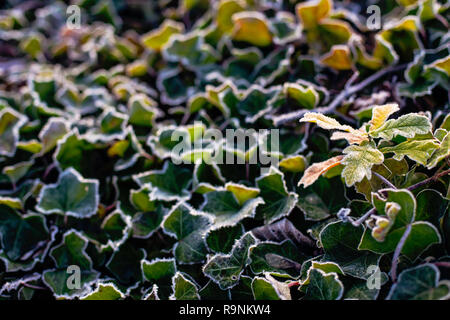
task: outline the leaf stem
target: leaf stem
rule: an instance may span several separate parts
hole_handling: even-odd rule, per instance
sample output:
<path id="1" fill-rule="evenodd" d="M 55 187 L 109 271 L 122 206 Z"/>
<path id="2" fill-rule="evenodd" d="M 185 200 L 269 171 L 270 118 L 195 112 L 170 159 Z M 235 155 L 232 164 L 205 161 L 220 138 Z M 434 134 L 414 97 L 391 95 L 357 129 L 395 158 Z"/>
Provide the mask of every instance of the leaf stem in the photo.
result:
<path id="1" fill-rule="evenodd" d="M 391 268 L 390 272 L 392 280 L 395 283 L 397 280 L 397 272 L 398 262 L 401 252 L 408 237 L 412 229 L 412 225 L 411 223 L 407 225 L 406 229 L 399 242 L 398 243 L 393 255 Z"/>
<path id="2" fill-rule="evenodd" d="M 397 189 L 395 185 L 394 185 L 388 180 L 383 176 L 380 174 L 376 172 L 372 172 L 372 173 L 385 183 L 388 187 L 395 189 Z"/>
<path id="3" fill-rule="evenodd" d="M 420 187 L 436 180 L 440 177 L 445 175 L 450 174 L 450 169 L 448 169 L 435 175 L 422 181 L 415 184 L 407 188 L 407 190 L 411 191 L 416 189 Z"/>
<path id="4" fill-rule="evenodd" d="M 376 213 L 376 209 L 375 207 L 373 208 L 365 213 L 365 214 L 355 221 L 353 221 L 351 222 L 353 226 L 357 227 L 361 225 L 364 221 L 368 219 L 371 215 Z"/>

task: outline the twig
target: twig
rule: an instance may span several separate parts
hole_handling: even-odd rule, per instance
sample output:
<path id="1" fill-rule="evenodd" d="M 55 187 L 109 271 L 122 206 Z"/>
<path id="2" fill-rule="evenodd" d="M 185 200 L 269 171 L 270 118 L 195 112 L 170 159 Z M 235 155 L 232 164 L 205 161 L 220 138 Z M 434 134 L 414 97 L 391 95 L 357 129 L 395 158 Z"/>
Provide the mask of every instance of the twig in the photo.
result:
<path id="1" fill-rule="evenodd" d="M 359 83 L 348 87 L 341 91 L 329 105 L 325 107 L 320 107 L 313 109 L 304 109 L 289 113 L 278 118 L 274 120 L 276 126 L 278 125 L 301 118 L 305 113 L 310 112 L 319 112 L 325 114 L 329 113 L 334 112 L 337 107 L 349 96 L 356 93 L 369 85 L 373 82 L 386 75 L 390 73 L 395 72 L 402 70 L 406 68 L 406 64 L 401 65 L 397 65 L 386 68 L 379 71 L 375 73 Z M 351 77 L 350 80 L 354 80 Z"/>
<path id="2" fill-rule="evenodd" d="M 376 172 L 372 172 L 372 173 L 385 183 L 385 184 L 391 188 L 396 189 L 397 189 L 395 185 L 394 185 L 388 180 L 383 176 L 380 174 Z"/>
<path id="3" fill-rule="evenodd" d="M 436 174 L 432 177 L 426 179 L 407 188 L 407 190 L 411 191 L 416 189 L 420 187 L 436 180 L 440 177 L 445 175 L 450 174 L 450 169 L 448 169 L 440 173 Z"/>
<path id="4" fill-rule="evenodd" d="M 450 268 L 450 262 L 434 262 L 433 264 L 439 267 L 446 267 Z"/>
<path id="5" fill-rule="evenodd" d="M 406 241 L 412 229 L 412 225 L 411 223 L 407 225 L 406 229 L 399 242 L 398 243 L 393 255 L 391 268 L 390 272 L 392 280 L 395 283 L 397 279 L 397 270 L 398 262 L 401 252 Z"/>
<path id="6" fill-rule="evenodd" d="M 356 227 L 360 226 L 364 221 L 368 219 L 371 215 L 376 213 L 376 209 L 375 207 L 373 208 L 367 212 L 365 214 L 355 221 L 351 221 L 352 225 Z"/>

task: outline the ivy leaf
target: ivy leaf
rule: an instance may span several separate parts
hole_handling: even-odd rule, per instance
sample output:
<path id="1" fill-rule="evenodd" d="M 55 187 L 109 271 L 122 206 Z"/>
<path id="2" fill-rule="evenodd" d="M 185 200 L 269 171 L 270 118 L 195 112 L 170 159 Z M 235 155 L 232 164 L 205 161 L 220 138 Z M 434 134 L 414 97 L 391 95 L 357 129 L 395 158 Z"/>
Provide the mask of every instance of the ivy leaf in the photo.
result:
<path id="1" fill-rule="evenodd" d="M 298 199 L 298 195 L 293 192 L 288 192 L 288 190 L 284 180 L 284 174 L 274 167 L 271 167 L 268 173 L 256 179 L 256 183 L 261 191 L 260 194 L 265 203 L 257 207 L 257 215 L 264 218 L 265 223 L 268 224 L 290 213 L 297 203 Z"/>
<path id="2" fill-rule="evenodd" d="M 250 261 L 251 259 L 250 267 L 253 273 L 258 274 L 268 272 L 278 275 L 288 275 L 292 277 L 298 276 L 302 264 L 306 258 L 290 240 L 286 240 L 280 243 L 268 242 L 261 242 L 250 248 Z"/>
<path id="3" fill-rule="evenodd" d="M 255 277 L 252 281 L 251 286 L 253 294 L 255 300 L 280 300 L 280 298 L 276 290 L 269 281 L 261 277 Z"/>
<path id="4" fill-rule="evenodd" d="M 51 269 L 43 272 L 42 280 L 51 289 L 53 293 L 56 298 L 62 298 L 69 299 L 80 296 L 84 295 L 89 285 L 93 283 L 98 279 L 99 273 L 93 270 L 82 270 L 80 273 L 80 288 L 69 288 L 68 283 L 71 283 L 69 278 L 73 276 L 71 273 L 67 272 L 67 269 Z"/>
<path id="5" fill-rule="evenodd" d="M 406 138 L 413 138 L 417 134 L 424 134 L 428 133 L 431 129 L 431 124 L 428 118 L 424 116 L 417 114 L 410 113 L 402 116 L 396 119 L 391 119 L 386 122 L 381 126 L 375 130 L 369 131 L 369 135 L 375 138 L 382 138 L 387 140 L 391 140 L 394 136 L 398 135 L 402 136 Z"/>
<path id="6" fill-rule="evenodd" d="M 173 278 L 172 283 L 173 293 L 170 299 L 175 300 L 199 300 L 200 298 L 197 287 L 192 281 L 187 279 L 181 272 L 177 272 Z"/>
<path id="7" fill-rule="evenodd" d="M 236 240 L 240 238 L 244 233 L 244 229 L 242 224 L 238 224 L 234 226 L 229 226 L 213 230 L 210 230 L 206 237 L 206 241 L 209 249 L 217 253 L 219 252 L 224 253 L 228 253 L 231 249 Z"/>
<path id="8" fill-rule="evenodd" d="M 2 248 L 8 259 L 15 261 L 23 259 L 25 255 L 32 254 L 49 240 L 49 232 L 46 226 L 44 217 L 34 214 L 20 215 L 12 208 L 3 204 L 0 204 L 0 232 Z"/>
<path id="9" fill-rule="evenodd" d="M 244 270 L 245 266 L 247 266 L 249 262 L 249 248 L 253 245 L 257 243 L 257 241 L 252 234 L 248 232 L 241 237 L 234 245 L 230 253 L 226 255 L 222 254 L 217 254 L 209 258 L 207 262 L 203 267 L 203 271 L 206 276 L 218 284 L 222 290 L 230 289 L 238 283 L 241 275 Z"/>
<path id="10" fill-rule="evenodd" d="M 110 259 L 106 264 L 106 266 L 108 269 L 120 283 L 130 285 L 132 285 L 141 280 L 142 276 L 141 267 L 140 262 L 145 258 L 146 252 L 141 248 L 137 248 L 128 241 L 121 245 L 118 250 L 114 252 Z"/>
<path id="11" fill-rule="evenodd" d="M 145 47 L 155 50 L 160 50 L 169 40 L 172 35 L 180 33 L 184 31 L 184 25 L 172 20 L 166 19 L 158 29 L 153 30 L 149 33 L 142 36 L 141 41 Z"/>
<path id="12" fill-rule="evenodd" d="M 232 32 L 232 36 L 233 40 L 247 42 L 257 46 L 261 46 L 262 47 L 270 45 L 272 41 L 272 35 L 269 28 L 268 23 L 264 15 L 260 13 L 255 11 L 256 12 L 240 12 L 233 14 L 232 18 L 234 26 Z"/>
<path id="13" fill-rule="evenodd" d="M 366 279 L 367 275 L 367 268 L 371 265 L 378 265 L 380 256 L 371 252 L 358 247 L 359 244 L 364 231 L 362 227 L 354 227 L 351 223 L 335 222 L 327 225 L 320 233 L 320 240 L 325 252 L 322 261 L 329 261 L 334 262 L 339 265 L 343 272 L 358 278 Z"/>
<path id="14" fill-rule="evenodd" d="M 382 153 L 371 144 L 370 143 L 366 143 L 359 146 L 355 145 L 352 145 L 344 149 L 343 152 L 345 155 L 342 161 L 344 168 L 341 175 L 345 180 L 347 186 L 350 187 L 356 183 L 362 181 L 366 176 L 368 180 L 372 177 L 371 169 L 373 165 L 383 163 L 384 159 L 383 153 Z"/>
<path id="15" fill-rule="evenodd" d="M 398 279 L 398 282 L 393 285 L 387 299 L 392 300 L 447 300 L 450 296 L 450 282 L 446 280 L 439 281 L 440 274 L 439 270 L 436 266 L 429 264 L 424 264 L 416 267 L 405 270 L 401 273 Z"/>
<path id="16" fill-rule="evenodd" d="M 66 135 L 70 131 L 69 126 L 66 119 L 60 118 L 56 118 L 52 117 L 45 125 L 40 132 L 38 137 L 42 143 L 42 149 L 39 154 L 44 154 L 50 151 L 56 146 L 58 141 Z"/>
<path id="17" fill-rule="evenodd" d="M 409 190 L 389 190 L 387 192 L 387 199 L 377 199 L 374 195 L 373 202 L 375 203 L 377 210 L 381 217 L 385 217 L 385 210 L 389 203 L 397 203 L 400 209 L 395 216 L 395 220 L 389 231 L 382 242 L 378 241 L 374 239 L 369 229 L 366 229 L 359 245 L 359 249 L 364 250 L 369 250 L 381 254 L 393 252 L 406 229 L 408 224 L 411 224 L 411 231 L 405 242 L 401 252 L 410 259 L 414 260 L 425 250 L 434 243 L 441 243 L 441 238 L 436 228 L 429 222 L 418 221 L 414 222 L 415 218 L 417 205 L 414 197 Z"/>
<path id="18" fill-rule="evenodd" d="M 175 257 L 179 263 L 196 263 L 204 261 L 207 252 L 207 248 L 205 240 L 205 236 L 211 225 L 211 220 L 206 215 L 199 213 L 184 203 L 180 203 L 172 208 L 162 223 L 163 229 L 166 233 L 174 237 L 178 240 L 173 249 Z"/>
<path id="19" fill-rule="evenodd" d="M 187 189 L 192 180 L 192 175 L 190 171 L 175 165 L 168 161 L 163 166 L 162 170 L 149 171 L 133 176 L 134 180 L 141 186 L 147 186 L 151 189 L 150 198 L 152 200 L 161 200 L 166 201 L 185 200 L 190 198 L 190 194 Z"/>
<path id="20" fill-rule="evenodd" d="M 384 153 L 392 152 L 395 153 L 394 159 L 399 161 L 403 159 L 404 156 L 408 156 L 410 159 L 415 161 L 423 165 L 426 165 L 428 160 L 431 156 L 434 151 L 439 147 L 439 144 L 435 142 L 435 140 L 428 139 L 426 140 L 416 140 L 406 141 L 392 147 L 381 148 L 380 151 Z"/>
<path id="21" fill-rule="evenodd" d="M 216 190 L 208 193 L 205 196 L 205 200 L 200 209 L 214 218 L 214 227 L 215 229 L 227 226 L 233 226 L 245 218 L 254 217 L 256 207 L 265 202 L 260 197 L 248 200 L 241 206 L 233 193 L 229 191 Z"/>
<path id="22" fill-rule="evenodd" d="M 99 283 L 96 289 L 82 297 L 80 297 L 80 300 L 119 300 L 124 298 L 126 296 L 112 283 Z"/>
<path id="23" fill-rule="evenodd" d="M 81 270 L 92 270 L 92 261 L 88 254 L 85 251 L 87 247 L 89 241 L 82 235 L 77 231 L 72 229 L 68 231 L 64 234 L 62 243 L 60 245 L 56 246 L 50 251 L 50 255 L 56 263 L 57 268 L 63 268 L 67 267 L 71 265 L 75 265 L 79 266 Z"/>
<path id="24" fill-rule="evenodd" d="M 15 153 L 17 144 L 19 137 L 19 128 L 24 125 L 26 121 L 26 117 L 21 115 L 11 108 L 7 107 L 0 110 L 0 155 L 12 157 Z"/>
<path id="25" fill-rule="evenodd" d="M 310 280 L 306 290 L 306 293 L 304 299 L 307 300 L 338 300 L 342 297 L 344 289 L 342 282 L 338 278 L 336 273 L 331 273 L 327 274 L 321 270 L 312 268 L 309 271 L 309 278 Z"/>
<path id="26" fill-rule="evenodd" d="M 169 297 L 172 291 L 172 279 L 175 275 L 177 271 L 175 259 L 155 259 L 151 261 L 143 260 L 141 262 L 141 267 L 144 279 L 152 284 L 157 286 L 159 290 L 158 292 L 164 297 Z"/>
<path id="27" fill-rule="evenodd" d="M 44 186 L 41 191 L 38 198 L 38 205 L 35 207 L 44 214 L 59 214 L 73 216 L 79 218 L 87 218 L 96 214 L 99 201 L 99 192 L 98 194 L 99 183 L 97 180 L 85 179 L 74 169 L 70 168 L 64 171 L 60 176 L 58 182 L 54 184 Z"/>

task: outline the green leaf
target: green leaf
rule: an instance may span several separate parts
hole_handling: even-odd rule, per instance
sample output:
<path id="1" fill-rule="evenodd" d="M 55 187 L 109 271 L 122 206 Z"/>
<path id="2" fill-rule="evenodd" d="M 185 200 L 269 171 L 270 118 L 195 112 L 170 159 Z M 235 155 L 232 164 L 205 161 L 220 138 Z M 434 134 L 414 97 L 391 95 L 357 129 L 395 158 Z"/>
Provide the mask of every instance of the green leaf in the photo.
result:
<path id="1" fill-rule="evenodd" d="M 18 113 L 11 108 L 7 107 L 0 110 L 0 155 L 3 155 L 11 157 L 15 154 L 17 144 L 19 137 L 19 128 L 25 124 L 26 118 Z"/>
<path id="2" fill-rule="evenodd" d="M 427 168 L 430 169 L 434 168 L 439 162 L 450 155 L 450 132 L 446 134 L 446 135 L 441 142 L 439 148 L 435 150 L 431 157 L 429 159 L 427 164 Z"/>
<path id="3" fill-rule="evenodd" d="M 96 289 L 82 297 L 80 297 L 80 300 L 119 300 L 124 298 L 126 296 L 112 283 L 99 283 Z"/>
<path id="4" fill-rule="evenodd" d="M 96 214 L 99 201 L 99 191 L 98 193 L 99 184 L 97 180 L 85 179 L 74 169 L 70 168 L 62 172 L 57 183 L 44 186 L 41 191 L 38 198 L 38 204 L 36 208 L 44 214 L 59 214 L 73 216 L 79 218 L 87 218 Z"/>
<path id="5" fill-rule="evenodd" d="M 80 296 L 84 295 L 89 285 L 93 283 L 98 279 L 99 275 L 98 271 L 90 270 L 82 270 L 80 274 L 80 288 L 71 289 L 68 285 L 70 282 L 70 278 L 75 275 L 68 272 L 67 273 L 67 269 L 51 269 L 43 272 L 42 280 L 52 291 L 56 298 L 64 298 L 69 299 Z"/>
<path id="6" fill-rule="evenodd" d="M 397 282 L 392 287 L 387 299 L 392 300 L 448 300 L 450 296 L 450 282 L 446 280 L 439 281 L 440 274 L 439 270 L 436 266 L 429 264 L 424 264 L 403 271 L 400 275 Z"/>
<path id="7" fill-rule="evenodd" d="M 342 297 L 344 289 L 342 282 L 338 278 L 336 273 L 331 273 L 327 274 L 321 270 L 311 268 L 309 271 L 309 278 L 310 280 L 306 290 L 306 293 L 304 299 L 307 300 L 338 300 Z"/>
<path id="8" fill-rule="evenodd" d="M 175 257 L 179 263 L 196 263 L 204 261 L 207 251 L 205 236 L 211 225 L 211 220 L 206 215 L 199 213 L 184 203 L 179 204 L 174 206 L 162 223 L 163 229 L 166 233 L 174 237 L 178 240 L 173 249 Z"/>
<path id="9" fill-rule="evenodd" d="M 264 201 L 262 205 L 257 208 L 257 216 L 263 218 L 266 224 L 268 224 L 290 213 L 297 203 L 298 199 L 298 195 L 293 192 L 288 192 L 288 190 L 284 180 L 284 174 L 277 169 L 271 167 L 268 173 L 256 179 L 256 183 L 261 191 L 260 194 Z"/>
<path id="10" fill-rule="evenodd" d="M 297 277 L 301 269 L 302 263 L 307 259 L 294 244 L 290 240 L 286 240 L 280 243 L 268 242 L 261 242 L 250 248 L 250 261 L 251 259 L 250 267 L 253 273 L 258 274 L 269 272 L 278 275 L 288 275 L 292 277 Z"/>
<path id="11" fill-rule="evenodd" d="M 342 163 L 345 166 L 342 172 L 342 177 L 344 177 L 347 186 L 349 187 L 353 185 L 358 182 L 362 181 L 365 176 L 369 179 L 372 177 L 371 169 L 373 165 L 380 164 L 384 161 L 384 157 L 382 153 L 378 150 L 370 143 L 366 143 L 361 145 L 353 145 L 349 146 L 343 150 L 344 156 Z"/>
<path id="12" fill-rule="evenodd" d="M 67 267 L 71 265 L 75 265 L 79 266 L 81 270 L 88 270 L 92 269 L 92 261 L 88 254 L 85 251 L 87 247 L 89 241 L 82 235 L 77 231 L 72 229 L 68 231 L 64 234 L 62 243 L 60 245 L 56 246 L 50 251 L 50 255 L 56 263 L 57 268 L 63 268 Z"/>
<path id="13" fill-rule="evenodd" d="M 265 202 L 260 197 L 247 200 L 242 206 L 241 206 L 233 193 L 229 191 L 220 190 L 209 192 L 205 195 L 205 200 L 200 209 L 204 212 L 212 216 L 214 220 L 214 227 L 215 229 L 228 226 L 234 226 L 243 219 L 246 218 L 254 217 L 256 207 Z"/>
<path id="14" fill-rule="evenodd" d="M 411 113 L 402 116 L 396 119 L 391 119 L 386 122 L 380 127 L 368 133 L 374 138 L 382 138 L 387 140 L 391 140 L 394 136 L 398 135 L 402 136 L 406 138 L 413 138 L 417 134 L 424 134 L 428 133 L 431 129 L 431 124 L 428 118 L 424 116 L 416 114 Z"/>
<path id="15" fill-rule="evenodd" d="M 235 241 L 241 237 L 244 233 L 244 227 L 240 224 L 233 226 L 224 227 L 214 230 L 210 230 L 206 236 L 206 241 L 209 249 L 217 253 L 221 252 L 222 253 L 226 253 L 230 252 Z"/>
<path id="16" fill-rule="evenodd" d="M 114 252 L 110 260 L 105 264 L 108 269 L 120 283 L 128 285 L 132 285 L 141 280 L 142 278 L 141 266 L 141 262 L 145 257 L 146 253 L 143 248 L 137 248 L 129 242 L 126 242 L 120 246 L 117 251 Z"/>
<path id="17" fill-rule="evenodd" d="M 371 265 L 378 265 L 380 258 L 380 256 L 371 252 L 358 247 L 359 244 L 364 231 L 362 227 L 354 227 L 351 223 L 335 222 L 327 225 L 320 233 L 320 240 L 325 253 L 321 261 L 328 262 L 328 261 L 335 262 L 341 268 L 344 273 L 358 278 L 365 279 L 367 278 L 367 268 Z"/>
<path id="18" fill-rule="evenodd" d="M 395 153 L 394 159 L 399 161 L 403 159 L 404 156 L 408 156 L 412 160 L 413 160 L 423 165 L 426 165 L 428 160 L 431 156 L 434 150 L 436 150 L 440 145 L 433 140 L 429 139 L 430 140 L 416 140 L 406 141 L 395 146 L 382 148 L 380 150 L 381 152 L 386 153 L 391 152 Z"/>
<path id="19" fill-rule="evenodd" d="M 181 272 L 177 272 L 173 278 L 172 281 L 173 294 L 170 298 L 174 300 L 199 300 L 200 298 L 197 287 L 192 281 L 187 279 Z"/>
<path id="20" fill-rule="evenodd" d="M 270 282 L 263 278 L 259 277 L 254 277 L 251 284 L 253 295 L 255 300 L 280 300 L 280 298 L 277 292 Z"/>
<path id="21" fill-rule="evenodd" d="M 203 271 L 206 276 L 218 284 L 222 290 L 225 290 L 236 286 L 245 267 L 249 262 L 249 248 L 257 242 L 256 238 L 249 232 L 241 237 L 234 245 L 230 253 L 231 254 L 217 254 L 209 258 L 207 262 L 203 267 Z"/>
<path id="22" fill-rule="evenodd" d="M 401 253 L 413 261 L 425 250 L 433 244 L 442 242 L 438 231 L 431 223 L 419 221 L 415 222 L 417 204 L 415 199 L 411 192 L 406 190 L 396 190 L 388 189 L 386 199 L 376 197 L 374 193 L 373 200 L 378 212 L 381 217 L 386 217 L 386 211 L 390 203 L 396 203 L 401 208 L 396 214 L 392 225 L 385 237 L 381 242 L 373 238 L 372 234 L 370 229 L 366 229 L 360 243 L 358 248 L 362 250 L 368 250 L 382 254 L 393 252 L 406 229 L 408 224 L 411 224 L 411 231 L 404 244 Z"/>
<path id="23" fill-rule="evenodd" d="M 141 186 L 147 186 L 151 191 L 150 196 L 150 200 L 161 200 L 165 201 L 184 200 L 189 199 L 190 195 L 187 189 L 192 179 L 192 175 L 190 171 L 181 167 L 174 165 L 169 161 L 166 162 L 161 170 L 149 171 L 133 176 L 133 179 Z"/>
<path id="24" fill-rule="evenodd" d="M 49 232 L 45 223 L 45 217 L 35 214 L 20 215 L 15 210 L 8 206 L 0 204 L 0 232 L 2 248 L 8 259 L 13 261 L 24 260 L 25 256 L 30 257 L 35 251 L 40 249 L 49 239 Z"/>

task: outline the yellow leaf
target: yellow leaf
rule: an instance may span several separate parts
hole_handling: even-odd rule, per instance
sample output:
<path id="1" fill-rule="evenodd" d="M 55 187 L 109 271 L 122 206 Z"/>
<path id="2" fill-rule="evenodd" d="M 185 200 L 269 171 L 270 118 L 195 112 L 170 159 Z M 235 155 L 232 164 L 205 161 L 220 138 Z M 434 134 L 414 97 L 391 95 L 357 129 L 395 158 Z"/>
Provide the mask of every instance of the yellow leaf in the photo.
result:
<path id="1" fill-rule="evenodd" d="M 323 173 L 336 166 L 340 164 L 343 158 L 342 154 L 341 156 L 337 156 L 329 159 L 325 161 L 311 165 L 305 172 L 303 176 L 299 182 L 299 186 L 303 184 L 305 188 L 314 183 Z"/>
<path id="2" fill-rule="evenodd" d="M 286 171 L 293 172 L 301 172 L 305 170 L 306 162 L 306 160 L 304 156 L 300 155 L 296 155 L 296 156 L 287 157 L 280 161 L 279 166 L 281 168 Z"/>
<path id="3" fill-rule="evenodd" d="M 184 30 L 184 24 L 171 20 L 165 20 L 161 26 L 157 29 L 153 30 L 146 34 L 142 36 L 142 42 L 145 47 L 158 51 L 162 49 L 162 48 L 169 40 L 172 35 L 182 33 Z"/>
<path id="4" fill-rule="evenodd" d="M 448 56 L 441 59 L 435 61 L 427 67 L 430 67 L 435 68 L 441 70 L 447 74 L 447 76 L 450 76 L 450 56 Z"/>
<path id="5" fill-rule="evenodd" d="M 227 33 L 231 31 L 234 25 L 232 19 L 232 14 L 243 11 L 246 3 L 241 0 L 221 0 L 218 6 L 216 20 L 217 18 L 217 25 L 220 30 Z"/>
<path id="6" fill-rule="evenodd" d="M 331 130 L 335 129 L 343 131 L 349 132 L 357 136 L 366 137 L 367 135 L 364 131 L 356 130 L 350 126 L 341 124 L 336 120 L 320 113 L 309 112 L 304 115 L 300 122 L 307 122 L 316 123 L 320 127 L 324 129 Z"/>
<path id="7" fill-rule="evenodd" d="M 337 140 L 344 139 L 350 144 L 358 144 L 358 145 L 365 141 L 369 141 L 368 140 L 367 136 L 364 135 L 364 132 L 362 132 L 362 135 L 357 135 L 353 133 L 347 132 L 339 132 L 339 131 L 333 133 L 330 139 L 333 140 Z"/>
<path id="8" fill-rule="evenodd" d="M 388 118 L 390 115 L 398 111 L 399 109 L 398 104 L 392 103 L 391 104 L 379 105 L 375 106 L 372 110 L 372 118 L 370 122 L 371 125 L 369 130 L 371 131 L 376 129 L 380 127 Z"/>
<path id="9" fill-rule="evenodd" d="M 226 190 L 232 192 L 235 196 L 238 202 L 241 206 L 248 200 L 256 197 L 260 192 L 260 190 L 256 188 L 246 187 L 248 186 L 232 183 L 230 182 L 225 185 Z"/>
<path id="10" fill-rule="evenodd" d="M 260 46 L 262 47 L 270 45 L 272 42 L 272 35 L 269 29 L 268 24 L 264 15 L 258 12 L 245 11 L 236 13 L 232 17 L 234 27 L 232 33 L 232 38 L 237 41 L 247 42 L 256 46 Z"/>
<path id="11" fill-rule="evenodd" d="M 321 19 L 328 17 L 332 9 L 333 4 L 331 0 L 316 0 L 312 1 L 308 1 L 303 3 L 299 3 L 296 7 L 296 11 L 298 16 L 302 23 L 305 29 L 311 28 L 316 26 Z"/>
<path id="12" fill-rule="evenodd" d="M 330 49 L 332 50 L 321 58 L 321 63 L 327 66 L 337 70 L 348 70 L 352 69 L 352 64 L 353 64 L 348 46 L 344 45 L 335 45 Z"/>

